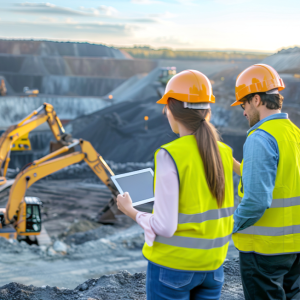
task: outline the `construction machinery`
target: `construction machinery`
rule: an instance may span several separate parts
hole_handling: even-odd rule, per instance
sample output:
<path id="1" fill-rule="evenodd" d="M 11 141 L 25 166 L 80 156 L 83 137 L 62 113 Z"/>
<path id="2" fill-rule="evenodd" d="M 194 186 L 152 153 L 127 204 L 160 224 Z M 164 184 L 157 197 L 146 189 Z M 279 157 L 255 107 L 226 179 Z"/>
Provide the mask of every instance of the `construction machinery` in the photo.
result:
<path id="1" fill-rule="evenodd" d="M 161 73 L 158 80 L 164 85 L 166 86 L 170 79 L 175 75 L 176 75 L 176 67 L 163 67 L 159 69 L 161 69 Z"/>
<path id="2" fill-rule="evenodd" d="M 34 111 L 21 121 L 18 124 L 12 125 L 4 132 L 2 134 L 0 138 L 0 194 L 1 192 L 0 198 L 5 197 L 9 194 L 4 192 L 8 190 L 13 183 L 13 180 L 7 180 L 6 177 L 7 171 L 9 164 L 11 151 L 25 151 L 31 149 L 31 145 L 28 137 L 28 133 L 47 121 L 56 140 L 56 144 L 52 142 L 50 152 L 59 148 L 69 145 L 72 141 L 71 135 L 66 134 L 62 124 L 55 111 L 52 105 L 45 102 L 41 107 Z"/>
<path id="3" fill-rule="evenodd" d="M 42 227 L 41 212 L 41 207 L 42 203 L 37 197 L 25 197 L 26 190 L 33 184 L 46 176 L 73 164 L 79 163 L 85 161 L 102 182 L 109 188 L 112 193 L 112 198 L 110 203 L 114 203 L 118 192 L 110 178 L 114 174 L 102 157 L 96 151 L 93 147 L 90 142 L 80 139 L 81 140 L 72 139 L 71 143 L 49 154 L 48 155 L 29 164 L 18 174 L 10 190 L 9 198 L 5 208 L 0 209 L 0 236 L 8 238 L 15 238 L 18 236 L 32 236 L 39 235 Z M 114 221 L 117 208 L 113 205 L 104 218 L 108 224 Z M 75 146 L 81 149 L 72 153 L 67 153 Z"/>
<path id="4" fill-rule="evenodd" d="M 37 89 L 29 89 L 29 87 L 24 87 L 23 90 L 23 95 L 21 96 L 35 97 L 39 94 L 39 90 Z"/>
<path id="5" fill-rule="evenodd" d="M 160 70 L 160 74 L 158 78 L 158 83 L 159 81 L 160 85 L 157 89 L 158 96 L 161 98 L 164 94 L 165 88 L 170 79 L 175 75 L 176 75 L 176 67 L 161 67 Z"/>

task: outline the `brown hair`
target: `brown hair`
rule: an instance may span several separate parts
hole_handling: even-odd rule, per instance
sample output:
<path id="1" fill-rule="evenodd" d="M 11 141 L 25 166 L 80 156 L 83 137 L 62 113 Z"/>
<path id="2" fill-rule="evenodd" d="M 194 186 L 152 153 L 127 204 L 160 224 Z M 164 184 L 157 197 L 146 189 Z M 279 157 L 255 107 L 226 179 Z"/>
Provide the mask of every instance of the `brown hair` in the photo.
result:
<path id="1" fill-rule="evenodd" d="M 258 93 L 254 93 L 250 94 L 245 97 L 247 102 L 250 103 L 252 99 L 256 94 L 260 96 L 263 105 L 266 105 L 267 108 L 271 110 L 275 110 L 282 109 L 282 105 L 284 98 L 281 94 L 267 94 L 264 92 L 260 92 Z"/>
<path id="2" fill-rule="evenodd" d="M 221 208 L 224 201 L 225 193 L 225 179 L 224 170 L 217 142 L 220 138 L 216 129 L 209 121 L 211 112 L 210 109 L 206 109 L 200 110 L 184 108 L 183 103 L 173 98 L 169 98 L 167 107 L 173 115 L 175 119 L 191 131 L 192 131 L 197 141 L 199 152 L 203 162 L 207 184 L 213 196 L 216 198 L 218 207 Z"/>

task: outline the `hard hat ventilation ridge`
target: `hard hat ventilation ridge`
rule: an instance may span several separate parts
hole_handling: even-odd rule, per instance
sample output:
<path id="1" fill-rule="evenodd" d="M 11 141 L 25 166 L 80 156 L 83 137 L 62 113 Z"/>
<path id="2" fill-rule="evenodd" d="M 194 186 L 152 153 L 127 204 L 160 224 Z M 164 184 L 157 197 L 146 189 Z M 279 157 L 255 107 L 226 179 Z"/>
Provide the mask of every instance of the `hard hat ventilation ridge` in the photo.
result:
<path id="1" fill-rule="evenodd" d="M 279 94 L 278 88 L 273 89 L 265 92 L 267 93 L 265 94 Z"/>
<path id="2" fill-rule="evenodd" d="M 210 103 L 195 103 L 183 102 L 184 109 L 185 108 L 194 109 L 198 110 L 201 109 L 205 110 L 203 109 L 210 109 Z"/>

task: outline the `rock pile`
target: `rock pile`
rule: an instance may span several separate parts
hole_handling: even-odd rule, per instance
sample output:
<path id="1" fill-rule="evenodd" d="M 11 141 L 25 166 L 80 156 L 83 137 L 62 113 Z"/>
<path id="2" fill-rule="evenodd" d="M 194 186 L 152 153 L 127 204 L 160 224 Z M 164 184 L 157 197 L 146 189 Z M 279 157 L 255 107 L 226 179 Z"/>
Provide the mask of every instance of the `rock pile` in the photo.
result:
<path id="1" fill-rule="evenodd" d="M 300 49 L 299 47 L 295 47 L 293 48 L 283 49 L 272 55 L 266 58 L 262 61 L 263 63 L 268 64 L 275 68 L 279 73 L 299 74 L 300 70 Z"/>
<path id="2" fill-rule="evenodd" d="M 107 238 L 105 237 L 111 236 L 117 232 L 117 230 L 115 227 L 108 225 L 104 226 L 101 226 L 97 228 L 83 232 L 79 232 L 69 235 L 64 238 L 64 242 L 69 245 L 74 244 L 76 245 L 83 244 L 89 241 L 98 240 L 102 238 Z"/>

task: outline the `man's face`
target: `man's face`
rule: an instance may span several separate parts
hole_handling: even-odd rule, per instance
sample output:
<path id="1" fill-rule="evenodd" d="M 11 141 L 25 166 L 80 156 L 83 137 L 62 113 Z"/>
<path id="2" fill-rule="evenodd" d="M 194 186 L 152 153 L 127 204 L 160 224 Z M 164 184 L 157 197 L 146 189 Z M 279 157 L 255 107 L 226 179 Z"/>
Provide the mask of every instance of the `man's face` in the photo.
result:
<path id="1" fill-rule="evenodd" d="M 260 121 L 260 116 L 259 112 L 256 108 L 253 103 L 253 97 L 252 100 L 251 99 L 249 104 L 248 101 L 245 101 L 244 103 L 245 107 L 243 115 L 246 117 L 249 123 L 249 126 L 252 127 Z"/>

